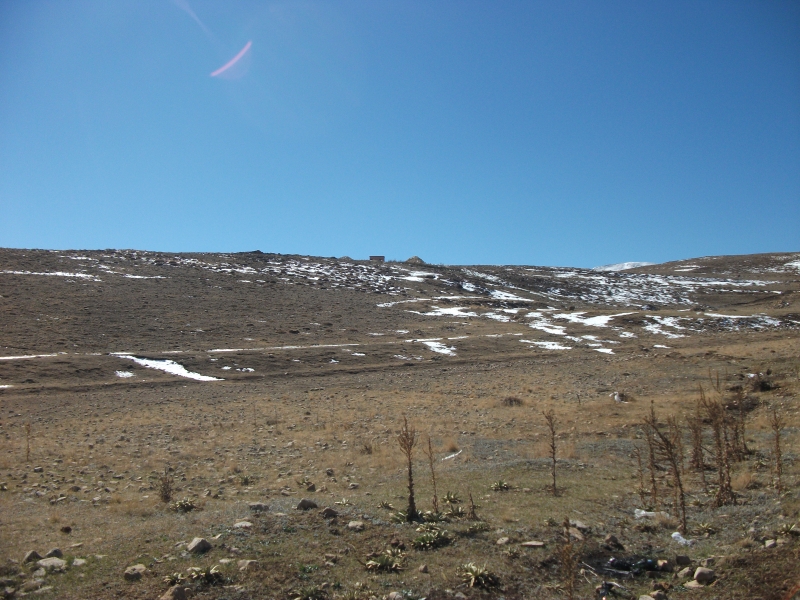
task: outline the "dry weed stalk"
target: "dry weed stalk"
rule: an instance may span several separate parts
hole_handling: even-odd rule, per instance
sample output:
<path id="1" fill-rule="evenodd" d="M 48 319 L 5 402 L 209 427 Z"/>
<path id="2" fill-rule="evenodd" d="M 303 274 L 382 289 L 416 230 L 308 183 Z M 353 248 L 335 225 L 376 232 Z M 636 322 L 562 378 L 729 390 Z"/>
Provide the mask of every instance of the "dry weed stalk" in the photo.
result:
<path id="1" fill-rule="evenodd" d="M 423 447 L 423 452 L 428 459 L 431 476 L 433 491 L 433 498 L 432 500 L 434 513 L 439 513 L 439 505 L 438 500 L 436 478 L 434 466 L 434 455 L 431 442 L 430 435 L 427 435 L 427 449 Z"/>
<path id="2" fill-rule="evenodd" d="M 657 422 L 654 409 L 651 403 L 651 412 L 645 419 L 645 424 L 649 431 L 648 436 L 652 438 L 654 451 L 669 464 L 670 472 L 672 476 L 675 494 L 674 504 L 676 513 L 680 514 L 681 519 L 680 528 L 680 533 L 685 534 L 687 530 L 686 517 L 685 494 L 681 475 L 683 468 L 683 460 L 681 436 L 682 432 L 677 420 L 672 416 L 668 417 L 666 431 L 660 429 Z"/>
<path id="3" fill-rule="evenodd" d="M 565 542 L 556 552 L 561 566 L 560 573 L 566 596 L 569 600 L 573 600 L 575 595 L 575 576 L 579 553 L 577 548 L 571 543 L 570 532 L 570 522 L 569 518 L 565 518 L 563 525 L 564 528 Z"/>
<path id="4" fill-rule="evenodd" d="M 634 445 L 634 453 L 637 459 L 639 484 L 637 491 L 643 508 L 647 506 L 646 497 L 647 499 L 647 493 L 644 480 L 644 469 L 642 459 L 641 450 L 638 445 Z"/>
<path id="5" fill-rule="evenodd" d="M 548 444 L 550 456 L 552 463 L 551 467 L 552 477 L 552 491 L 553 495 L 557 494 L 556 476 L 557 454 L 556 429 L 556 421 L 554 411 L 550 409 L 542 413 L 545 419 L 546 424 L 548 428 L 549 437 Z"/>
<path id="6" fill-rule="evenodd" d="M 711 400 L 706 397 L 702 387 L 700 387 L 700 400 L 711 423 L 714 438 L 715 450 L 715 459 L 718 476 L 718 487 L 714 503 L 718 507 L 737 503 L 731 484 L 728 427 L 724 406 L 719 400 Z"/>
<path id="7" fill-rule="evenodd" d="M 414 427 L 409 428 L 407 419 L 404 415 L 404 424 L 400 432 L 397 437 L 401 450 L 407 460 L 408 482 L 408 489 L 409 493 L 408 502 L 408 506 L 406 514 L 406 521 L 411 522 L 416 521 L 418 513 L 416 507 L 414 493 L 413 471 L 412 467 L 413 449 L 417 442 L 417 433 Z"/>
<path id="8" fill-rule="evenodd" d="M 705 465 L 703 441 L 702 406 L 698 400 L 695 408 L 695 412 L 693 416 L 686 419 L 687 423 L 687 427 L 690 433 L 692 448 L 690 461 L 690 465 L 693 470 L 699 472 L 704 492 L 707 491 L 707 481 L 705 475 Z"/>
<path id="9" fill-rule="evenodd" d="M 646 428 L 646 437 L 648 445 L 648 466 L 650 474 L 651 486 L 651 502 L 654 509 L 658 504 L 658 488 L 656 476 L 656 454 L 654 441 L 652 432 Z M 649 418 L 655 421 L 654 402 L 651 399 L 650 413 Z M 644 421 L 647 422 L 647 417 Z"/>
<path id="10" fill-rule="evenodd" d="M 782 477 L 782 463 L 781 440 L 781 431 L 785 425 L 785 421 L 782 415 L 774 407 L 770 418 L 770 425 L 774 434 L 774 450 L 776 481 L 776 488 L 779 493 L 783 492 Z"/>
<path id="11" fill-rule="evenodd" d="M 26 462 L 30 462 L 30 447 L 31 427 L 31 423 L 27 422 L 25 425 L 26 441 Z"/>
<path id="12" fill-rule="evenodd" d="M 167 503 L 171 501 L 173 494 L 174 477 L 169 473 L 169 467 L 168 465 L 164 467 L 164 474 L 161 476 L 159 484 L 159 495 L 162 502 Z"/>
<path id="13" fill-rule="evenodd" d="M 470 504 L 469 510 L 467 515 L 467 519 L 471 520 L 476 521 L 480 520 L 476 512 L 476 506 L 474 502 L 470 491 L 468 491 L 469 502 Z"/>

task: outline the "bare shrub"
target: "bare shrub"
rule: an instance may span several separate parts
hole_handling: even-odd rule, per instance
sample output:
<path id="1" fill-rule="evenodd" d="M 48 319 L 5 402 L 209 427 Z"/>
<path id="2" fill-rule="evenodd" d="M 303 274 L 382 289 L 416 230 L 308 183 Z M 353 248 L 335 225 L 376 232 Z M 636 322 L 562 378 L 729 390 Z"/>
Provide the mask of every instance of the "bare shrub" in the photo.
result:
<path id="1" fill-rule="evenodd" d="M 782 478 L 782 462 L 781 439 L 781 432 L 785 425 L 785 421 L 782 415 L 774 408 L 770 417 L 770 426 L 774 434 L 774 451 L 776 482 L 776 488 L 779 493 L 783 491 Z"/>
<path id="2" fill-rule="evenodd" d="M 427 458 L 428 458 L 433 490 L 433 498 L 432 500 L 434 513 L 439 513 L 439 507 L 436 482 L 436 478 L 434 464 L 434 456 L 430 436 L 427 436 L 427 449 L 423 447 L 423 451 Z"/>
<path id="3" fill-rule="evenodd" d="M 417 433 L 415 428 L 408 426 L 407 418 L 404 415 L 404 423 L 397 437 L 400 448 L 407 461 L 408 483 L 408 489 L 409 493 L 408 502 L 408 507 L 406 513 L 406 521 L 412 522 L 418 519 L 418 512 L 416 507 L 414 493 L 413 468 L 412 462 L 413 458 L 413 450 L 417 442 Z"/>
<path id="4" fill-rule="evenodd" d="M 652 446 L 653 452 L 668 463 L 675 491 L 675 510 L 680 516 L 680 533 L 685 534 L 687 530 L 686 517 L 685 494 L 681 475 L 683 459 L 681 438 L 682 433 L 676 419 L 672 416 L 668 418 L 665 431 L 659 428 L 652 402 L 650 414 L 645 418 L 645 424 L 648 430 L 648 439 L 652 440 Z"/>
<path id="5" fill-rule="evenodd" d="M 503 406 L 512 407 L 516 407 L 524 405 L 524 401 L 517 397 L 513 396 L 509 396 L 504 398 L 501 402 Z"/>
<path id="6" fill-rule="evenodd" d="M 731 486 L 728 428 L 724 407 L 719 400 L 712 400 L 706 397 L 702 387 L 700 387 L 700 401 L 711 424 L 714 439 L 715 459 L 718 477 L 718 487 L 714 502 L 717 507 L 736 503 L 736 498 Z"/>

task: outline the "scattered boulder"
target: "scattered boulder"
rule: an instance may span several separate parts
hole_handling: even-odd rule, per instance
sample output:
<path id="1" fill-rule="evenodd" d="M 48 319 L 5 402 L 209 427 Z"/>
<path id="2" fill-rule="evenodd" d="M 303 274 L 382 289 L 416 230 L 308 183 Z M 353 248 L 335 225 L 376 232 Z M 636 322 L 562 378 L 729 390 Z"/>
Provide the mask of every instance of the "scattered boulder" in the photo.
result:
<path id="1" fill-rule="evenodd" d="M 72 564 L 73 567 L 78 567 L 83 566 L 87 563 L 87 559 L 78 558 L 74 558 Z"/>
<path id="2" fill-rule="evenodd" d="M 250 529 L 253 527 L 253 523 L 248 521 L 241 521 L 234 524 L 232 528 L 239 529 L 246 529 L 244 530 Z"/>
<path id="3" fill-rule="evenodd" d="M 72 527 L 68 525 L 60 527 L 60 530 L 62 533 L 69 534 L 72 532 Z"/>
<path id="4" fill-rule="evenodd" d="M 676 555 L 674 561 L 676 565 L 681 566 L 688 566 L 692 565 L 692 561 L 690 557 L 685 555 Z"/>
<path id="5" fill-rule="evenodd" d="M 334 475 L 334 469 L 330 468 L 327 468 L 325 472 L 327 477 L 333 477 Z"/>
<path id="6" fill-rule="evenodd" d="M 130 581 L 137 581 L 141 580 L 143 576 L 147 569 L 144 564 L 137 564 L 127 567 L 123 574 L 125 580 Z"/>
<path id="7" fill-rule="evenodd" d="M 773 539 L 768 539 L 770 540 L 765 540 L 764 545 L 765 549 L 771 549 L 777 547 L 777 541 Z"/>
<path id="8" fill-rule="evenodd" d="M 712 582 L 715 578 L 715 574 L 714 570 L 703 567 L 698 567 L 694 573 L 693 579 L 701 584 L 707 584 Z"/>
<path id="9" fill-rule="evenodd" d="M 569 527 L 568 531 L 571 538 L 572 538 L 578 541 L 584 541 L 584 536 L 583 534 L 578 528 L 574 527 Z"/>
<path id="10" fill-rule="evenodd" d="M 427 564 L 422 564 L 418 569 L 419 572 L 422 573 L 428 573 L 429 571 Z"/>
<path id="11" fill-rule="evenodd" d="M 544 543 L 545 542 L 532 540 L 532 541 L 521 542 L 521 546 L 526 547 L 542 547 L 546 544 Z"/>
<path id="12" fill-rule="evenodd" d="M 337 517 L 338 515 L 337 511 L 332 508 L 328 507 L 326 507 L 320 513 L 323 518 L 328 519 L 333 519 Z"/>
<path id="13" fill-rule="evenodd" d="M 347 526 L 348 530 L 355 531 L 359 532 L 364 530 L 365 526 L 365 525 L 363 521 L 350 521 Z"/>
<path id="14" fill-rule="evenodd" d="M 496 542 L 497 545 L 506 545 L 510 542 L 510 538 L 508 537 L 500 537 Z"/>
<path id="15" fill-rule="evenodd" d="M 682 586 L 688 589 L 696 589 L 704 587 L 703 584 L 699 583 L 700 582 L 693 580 L 691 580 L 687 582 Z"/>
<path id="16" fill-rule="evenodd" d="M 297 506 L 297 510 L 308 510 L 318 508 L 318 505 L 312 500 L 304 498 L 300 500 Z"/>
<path id="17" fill-rule="evenodd" d="M 689 566 L 683 569 L 677 574 L 678 578 L 684 579 L 685 578 L 692 577 L 693 573 L 693 567 Z"/>
<path id="18" fill-rule="evenodd" d="M 213 546 L 205 538 L 195 537 L 187 546 L 187 551 L 194 553 L 204 553 L 210 550 Z"/>
<path id="19" fill-rule="evenodd" d="M 604 539 L 604 543 L 609 549 L 614 550 L 624 550 L 624 546 L 621 544 L 616 536 L 612 534 L 607 534 Z"/>
<path id="20" fill-rule="evenodd" d="M 402 593 L 396 591 L 390 592 L 387 597 L 387 600 L 404 600 L 404 597 Z"/>
<path id="21" fill-rule="evenodd" d="M 63 556 L 63 552 L 58 548 L 52 548 L 45 556 L 45 558 L 52 558 L 50 557 L 62 558 Z"/>
<path id="22" fill-rule="evenodd" d="M 661 590 L 656 590 L 650 594 L 653 600 L 667 600 L 667 596 L 665 592 Z"/>
<path id="23" fill-rule="evenodd" d="M 648 595 L 642 595 L 640 596 L 639 596 L 638 600 L 654 600 L 654 598 L 652 596 Z"/>
<path id="24" fill-rule="evenodd" d="M 252 502 L 248 504 L 249 509 L 254 512 L 264 512 L 268 510 L 268 505 L 264 503 L 258 502 Z"/>
<path id="25" fill-rule="evenodd" d="M 65 570 L 67 564 L 66 561 L 60 558 L 54 556 L 52 557 L 46 558 L 39 560 L 36 564 L 41 568 L 48 572 L 55 571 L 61 571 Z"/>
<path id="26" fill-rule="evenodd" d="M 306 487 L 306 491 L 311 492 L 315 492 L 316 490 L 316 485 L 312 482 Z"/>
<path id="27" fill-rule="evenodd" d="M 674 564 L 672 561 L 664 559 L 658 559 L 657 564 L 658 570 L 664 572 L 672 572 L 674 569 Z"/>
<path id="28" fill-rule="evenodd" d="M 348 485 L 348 489 L 352 490 L 357 489 L 360 487 L 358 483 L 354 482 L 352 482 Z"/>
<path id="29" fill-rule="evenodd" d="M 40 555 L 34 550 L 30 550 L 32 551 L 27 552 L 24 557 L 22 562 L 25 563 L 33 562 L 44 558 Z"/>

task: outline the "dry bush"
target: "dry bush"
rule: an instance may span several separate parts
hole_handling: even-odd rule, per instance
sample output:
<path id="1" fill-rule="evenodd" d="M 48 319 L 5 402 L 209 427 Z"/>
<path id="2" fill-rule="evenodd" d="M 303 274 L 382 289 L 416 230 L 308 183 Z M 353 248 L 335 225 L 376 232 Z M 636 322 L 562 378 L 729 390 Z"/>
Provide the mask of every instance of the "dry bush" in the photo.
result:
<path id="1" fill-rule="evenodd" d="M 524 405 L 524 401 L 520 398 L 515 396 L 508 396 L 503 398 L 501 402 L 502 405 L 508 407 L 516 407 Z"/>
<path id="2" fill-rule="evenodd" d="M 731 483 L 732 489 L 736 491 L 742 491 L 758 487 L 758 483 L 752 472 L 748 471 L 743 471 L 731 479 Z"/>
<path id="3" fill-rule="evenodd" d="M 459 446 L 456 440 L 452 438 L 447 438 L 444 442 L 444 451 L 452 453 L 460 450 Z"/>

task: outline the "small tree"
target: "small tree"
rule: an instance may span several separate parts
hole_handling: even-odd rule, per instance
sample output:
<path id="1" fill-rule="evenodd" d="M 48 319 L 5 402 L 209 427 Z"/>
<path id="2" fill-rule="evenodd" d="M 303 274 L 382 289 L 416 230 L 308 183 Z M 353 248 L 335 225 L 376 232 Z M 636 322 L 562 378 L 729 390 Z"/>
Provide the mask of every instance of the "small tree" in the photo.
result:
<path id="1" fill-rule="evenodd" d="M 718 478 L 718 487 L 714 502 L 716 507 L 727 505 L 736 504 L 736 498 L 731 485 L 728 430 L 725 410 L 720 400 L 711 400 L 706 397 L 701 386 L 700 391 L 700 400 L 711 423 L 714 438 L 715 456 Z"/>
<path id="2" fill-rule="evenodd" d="M 414 427 L 409 428 L 407 419 L 404 415 L 404 424 L 398 436 L 398 442 L 403 453 L 407 460 L 408 482 L 408 489 L 409 493 L 408 504 L 406 519 L 409 522 L 415 521 L 418 517 L 418 512 L 416 508 L 414 493 L 414 488 L 412 464 L 413 450 L 417 442 L 417 433 Z"/>
<path id="3" fill-rule="evenodd" d="M 159 484 L 159 496 L 163 503 L 168 503 L 172 500 L 174 479 L 169 470 L 169 466 L 167 464 L 164 469 L 164 474 L 161 476 Z"/>
<path id="4" fill-rule="evenodd" d="M 681 517 L 680 533 L 685 534 L 687 530 L 686 519 L 685 496 L 681 475 L 683 462 L 681 436 L 681 429 L 674 417 L 668 417 L 666 431 L 662 431 L 658 426 L 655 413 L 651 405 L 651 412 L 645 419 L 645 424 L 648 429 L 648 435 L 652 438 L 654 451 L 669 464 L 675 490 L 675 509 Z"/>
<path id="5" fill-rule="evenodd" d="M 552 463 L 551 462 L 552 482 L 552 492 L 555 496 L 557 493 L 556 476 L 557 454 L 556 427 L 556 421 L 554 413 L 552 409 L 548 409 L 542 413 L 545 419 L 546 424 L 548 428 L 549 438 L 549 452 Z"/>

